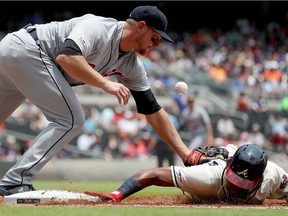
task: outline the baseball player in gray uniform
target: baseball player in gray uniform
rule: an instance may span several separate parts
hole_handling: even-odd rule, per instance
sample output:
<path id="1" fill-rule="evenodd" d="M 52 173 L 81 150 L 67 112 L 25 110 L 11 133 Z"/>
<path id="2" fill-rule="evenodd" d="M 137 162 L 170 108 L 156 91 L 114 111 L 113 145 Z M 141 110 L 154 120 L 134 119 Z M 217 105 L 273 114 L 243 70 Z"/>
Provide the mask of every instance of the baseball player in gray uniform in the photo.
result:
<path id="1" fill-rule="evenodd" d="M 212 145 L 214 142 L 213 133 L 213 129 L 212 125 L 211 120 L 207 111 L 204 107 L 196 103 L 195 99 L 193 95 L 189 95 L 187 99 L 187 105 L 182 111 L 179 117 L 179 124 L 180 124 L 184 134 L 188 134 L 186 136 L 190 139 L 188 147 L 192 149 L 202 146 L 201 147 Z"/>
<path id="2" fill-rule="evenodd" d="M 189 194 L 194 202 L 217 203 L 252 204 L 262 204 L 265 199 L 286 199 L 288 202 L 288 174 L 280 167 L 271 161 L 267 161 L 267 157 L 264 151 L 258 146 L 254 144 L 246 144 L 237 149 L 235 145 L 230 144 L 223 148 L 228 151 L 227 159 L 213 158 L 209 161 L 200 159 L 194 166 L 177 166 L 165 167 L 143 170 L 137 173 L 128 179 L 121 185 L 119 189 L 109 194 L 104 194 L 97 192 L 91 192 L 87 191 L 84 193 L 92 195 L 98 196 L 105 202 L 119 202 L 125 198 L 151 185 L 170 187 L 176 187 Z M 201 157 L 205 157 L 204 153 Z"/>
<path id="3" fill-rule="evenodd" d="M 184 162 L 188 164 L 190 151 L 184 144 L 169 118 L 166 111 L 160 106 L 150 89 L 146 72 L 142 63 L 138 58 L 138 54 L 145 55 L 148 50 L 157 46 L 161 38 L 173 42 L 171 38 L 165 33 L 167 26 L 167 18 L 157 7 L 144 5 L 134 8 L 126 21 L 118 21 L 112 18 L 107 18 L 88 14 L 68 20 L 59 22 L 56 21 L 44 24 L 29 25 L 17 31 L 7 34 L 0 43 L 0 123 L 3 123 L 22 102 L 27 99 L 37 106 L 43 113 L 50 123 L 34 140 L 31 146 L 12 168 L 8 170 L 0 182 L 0 196 L 34 190 L 32 179 L 49 160 L 54 156 L 81 131 L 85 118 L 83 110 L 73 91 L 72 86 L 85 84 L 100 88 L 109 94 L 116 96 L 120 104 L 127 104 L 131 94 L 135 100 L 138 112 L 146 115 L 148 121 L 163 140 L 171 146 Z M 110 76 L 117 76 L 118 82 L 111 81 Z"/>

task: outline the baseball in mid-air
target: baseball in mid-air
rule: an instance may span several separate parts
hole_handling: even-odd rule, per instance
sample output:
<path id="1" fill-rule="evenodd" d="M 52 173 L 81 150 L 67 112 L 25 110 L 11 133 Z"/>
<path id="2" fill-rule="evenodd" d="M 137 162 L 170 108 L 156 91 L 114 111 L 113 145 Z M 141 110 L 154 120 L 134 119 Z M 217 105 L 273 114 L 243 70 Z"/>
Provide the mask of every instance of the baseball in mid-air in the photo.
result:
<path id="1" fill-rule="evenodd" d="M 186 94 L 188 90 L 188 86 L 187 83 L 186 83 L 182 81 L 178 82 L 175 84 L 175 92 L 180 95 L 182 95 Z"/>

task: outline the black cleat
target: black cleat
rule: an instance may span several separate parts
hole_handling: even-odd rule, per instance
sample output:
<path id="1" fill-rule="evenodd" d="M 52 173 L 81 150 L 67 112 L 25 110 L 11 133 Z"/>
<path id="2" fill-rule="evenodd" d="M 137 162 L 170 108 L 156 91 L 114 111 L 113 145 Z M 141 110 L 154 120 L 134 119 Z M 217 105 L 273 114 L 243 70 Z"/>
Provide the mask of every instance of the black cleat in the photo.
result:
<path id="1" fill-rule="evenodd" d="M 31 185 L 18 185 L 8 186 L 0 185 L 0 196 L 5 196 L 14 194 L 19 193 L 31 191 L 35 191 L 35 188 Z"/>

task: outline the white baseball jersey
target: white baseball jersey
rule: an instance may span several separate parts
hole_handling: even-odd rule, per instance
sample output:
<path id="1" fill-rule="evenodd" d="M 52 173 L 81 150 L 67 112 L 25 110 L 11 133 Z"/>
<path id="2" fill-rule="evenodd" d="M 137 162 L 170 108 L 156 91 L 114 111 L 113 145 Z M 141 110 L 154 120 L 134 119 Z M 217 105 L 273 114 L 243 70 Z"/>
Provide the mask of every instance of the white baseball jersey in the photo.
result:
<path id="1" fill-rule="evenodd" d="M 223 173 L 227 164 L 225 160 L 217 159 L 200 165 L 188 167 L 176 166 L 171 166 L 171 171 L 173 180 L 175 187 L 179 188 L 183 191 L 189 193 L 193 197 L 205 201 L 219 201 L 223 202 L 228 201 L 226 195 L 229 193 L 225 185 L 225 176 Z M 288 193 L 288 174 L 280 167 L 276 164 L 270 161 L 268 161 L 266 168 L 264 172 L 264 179 L 260 187 L 252 198 L 248 203 L 262 203 L 266 199 L 273 198 L 277 199 L 284 198 L 284 195 Z M 226 148 L 229 152 L 229 156 L 233 155 L 237 149 L 234 145 L 229 144 Z"/>

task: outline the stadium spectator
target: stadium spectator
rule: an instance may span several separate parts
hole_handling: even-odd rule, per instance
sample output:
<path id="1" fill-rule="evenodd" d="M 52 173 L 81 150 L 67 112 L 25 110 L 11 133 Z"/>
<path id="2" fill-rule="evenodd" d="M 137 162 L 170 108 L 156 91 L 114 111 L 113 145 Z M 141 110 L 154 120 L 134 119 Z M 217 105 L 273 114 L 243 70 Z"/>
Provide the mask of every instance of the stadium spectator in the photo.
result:
<path id="1" fill-rule="evenodd" d="M 249 111 L 251 105 L 249 104 L 251 103 L 249 98 L 245 92 L 241 92 L 237 100 L 236 109 L 236 110 L 241 112 L 245 112 Z"/>
<path id="2" fill-rule="evenodd" d="M 228 135 L 235 133 L 236 129 L 233 121 L 228 113 L 225 113 L 217 122 L 217 130 L 220 136 L 227 139 Z"/>
<path id="3" fill-rule="evenodd" d="M 277 113 L 273 114 L 275 115 L 271 114 L 269 118 L 269 122 L 271 130 L 271 139 L 272 149 L 273 151 L 278 153 L 283 151 L 286 152 L 287 134 L 287 129 L 286 131 L 287 125 L 287 119 L 283 118 Z"/>
<path id="4" fill-rule="evenodd" d="M 251 143 L 253 143 L 257 145 L 263 149 L 265 149 L 270 150 L 270 146 L 268 141 L 264 135 L 260 130 L 261 129 L 259 124 L 257 123 L 253 123 L 251 127 L 251 132 L 249 134 L 249 138 L 250 136 Z"/>
<path id="5" fill-rule="evenodd" d="M 213 144 L 214 143 L 213 130 L 211 122 L 211 120 L 207 111 L 204 107 L 198 104 L 195 104 L 195 100 L 193 95 L 189 95 L 187 99 L 187 106 L 182 112 L 179 119 L 180 129 L 188 135 L 189 143 L 189 148 L 192 149 L 201 146 L 209 146 Z"/>

